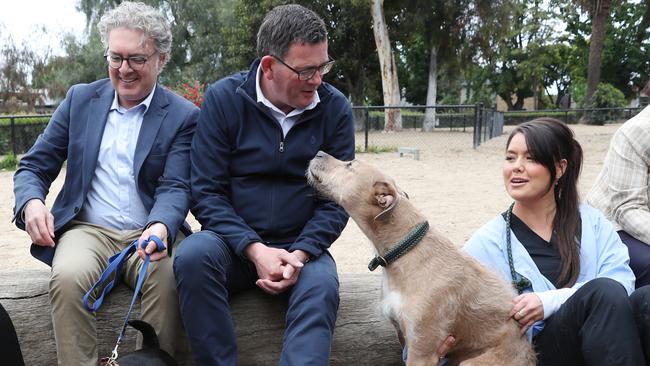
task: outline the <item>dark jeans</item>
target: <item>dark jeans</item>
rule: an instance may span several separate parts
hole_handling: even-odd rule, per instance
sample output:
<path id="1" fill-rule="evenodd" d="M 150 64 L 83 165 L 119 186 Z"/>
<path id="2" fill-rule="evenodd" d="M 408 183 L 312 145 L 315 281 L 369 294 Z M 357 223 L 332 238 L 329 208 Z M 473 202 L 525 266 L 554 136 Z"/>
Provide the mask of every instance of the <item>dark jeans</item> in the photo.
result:
<path id="1" fill-rule="evenodd" d="M 197 365 L 237 365 L 235 332 L 228 301 L 230 295 L 254 287 L 258 277 L 255 267 L 252 263 L 237 256 L 219 236 L 209 231 L 201 231 L 186 238 L 178 248 L 175 257 L 174 266 L 183 322 L 188 335 L 194 359 Z M 339 303 L 338 280 L 335 263 L 330 254 L 326 252 L 319 257 L 310 261 L 302 268 L 297 283 L 283 295 L 287 298 L 286 329 L 284 334 L 280 365 L 328 365 L 332 337 Z"/>
<path id="2" fill-rule="evenodd" d="M 15 329 L 8 314 L 0 303 L 0 364 L 5 365 L 24 366 L 24 362 L 15 330 Z"/>
<path id="3" fill-rule="evenodd" d="M 544 329 L 534 339 L 535 350 L 538 354 L 538 365 L 566 366 L 589 365 L 612 365 L 641 366 L 646 364 L 644 351 L 649 351 L 648 338 L 650 323 L 648 316 L 650 312 L 650 286 L 639 289 L 629 297 L 621 284 L 609 278 L 597 278 L 585 284 L 561 306 L 559 310 L 546 320 Z"/>
<path id="4" fill-rule="evenodd" d="M 635 284 L 637 288 L 650 284 L 650 246 L 644 242 L 640 241 L 621 229 L 618 234 L 622 241 L 628 248 L 630 260 L 630 266 L 635 274 L 636 280 Z"/>

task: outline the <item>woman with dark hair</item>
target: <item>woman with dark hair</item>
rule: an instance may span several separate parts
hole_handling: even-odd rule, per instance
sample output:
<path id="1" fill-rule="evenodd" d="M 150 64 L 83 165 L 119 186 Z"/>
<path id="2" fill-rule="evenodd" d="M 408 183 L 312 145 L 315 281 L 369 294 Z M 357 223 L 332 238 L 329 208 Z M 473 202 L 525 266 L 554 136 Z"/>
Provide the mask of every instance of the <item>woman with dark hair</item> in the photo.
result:
<path id="1" fill-rule="evenodd" d="M 628 252 L 611 225 L 598 210 L 580 203 L 577 186 L 582 163 L 582 149 L 569 128 L 561 121 L 549 118 L 541 118 L 516 126 L 507 141 L 503 175 L 506 191 L 515 201 L 505 212 L 479 229 L 465 245 L 465 250 L 510 281 L 518 294 L 514 297 L 511 315 L 528 335 L 535 347 L 540 365 L 645 365 L 644 350 L 650 350 L 645 339 L 648 326 L 650 288 L 643 287 L 633 294 L 635 278 L 629 266 Z"/>

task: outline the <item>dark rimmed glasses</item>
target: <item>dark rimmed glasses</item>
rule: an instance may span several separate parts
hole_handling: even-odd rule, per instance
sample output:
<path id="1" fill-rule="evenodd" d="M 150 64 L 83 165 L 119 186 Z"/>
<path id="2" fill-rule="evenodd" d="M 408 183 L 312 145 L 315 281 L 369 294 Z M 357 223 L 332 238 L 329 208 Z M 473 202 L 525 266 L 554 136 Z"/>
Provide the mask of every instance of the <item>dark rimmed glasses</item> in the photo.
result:
<path id="1" fill-rule="evenodd" d="M 280 58 L 276 56 L 270 55 L 282 64 L 298 75 L 299 80 L 304 81 L 310 80 L 314 77 L 317 71 L 322 76 L 326 74 L 331 70 L 333 65 L 335 61 L 330 57 L 328 55 L 328 61 L 320 65 L 312 67 L 308 67 L 300 70 L 298 70 L 287 64 Z"/>
<path id="2" fill-rule="evenodd" d="M 134 70 L 141 70 L 149 59 L 153 56 L 157 54 L 157 52 L 153 52 L 152 54 L 148 55 L 139 55 L 127 57 L 123 57 L 119 55 L 108 52 L 104 55 L 108 63 L 109 67 L 115 69 L 119 69 L 122 65 L 125 60 L 126 60 L 129 67 Z"/>

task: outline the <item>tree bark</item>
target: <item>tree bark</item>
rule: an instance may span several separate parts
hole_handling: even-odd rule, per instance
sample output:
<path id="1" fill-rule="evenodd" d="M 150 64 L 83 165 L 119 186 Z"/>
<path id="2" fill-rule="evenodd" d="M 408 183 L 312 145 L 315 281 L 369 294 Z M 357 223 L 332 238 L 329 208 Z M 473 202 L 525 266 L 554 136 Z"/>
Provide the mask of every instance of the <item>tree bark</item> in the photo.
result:
<path id="1" fill-rule="evenodd" d="M 438 47 L 437 45 L 433 45 L 430 52 L 430 59 L 428 83 L 426 102 L 427 107 L 436 105 L 437 93 L 437 80 L 438 70 L 437 61 Z M 423 129 L 426 132 L 431 132 L 438 124 L 436 117 L 436 108 L 426 108 Z"/>
<path id="2" fill-rule="evenodd" d="M 373 21 L 373 32 L 378 54 L 382 76 L 382 84 L 384 105 L 388 107 L 397 107 L 400 103 L 400 92 L 396 65 L 390 42 L 388 30 L 384 15 L 383 4 L 384 0 L 370 0 L 370 8 Z M 401 112 L 399 108 L 387 108 L 385 111 L 385 124 L 384 131 L 397 131 L 401 130 L 402 126 Z"/>
<path id="3" fill-rule="evenodd" d="M 605 30 L 611 10 L 611 0 L 593 0 L 591 12 L 592 20 L 592 32 L 590 42 L 588 66 L 588 71 L 585 101 L 589 107 L 593 104 L 593 95 L 597 88 L 597 86 L 600 81 L 603 45 L 605 36 Z"/>
<path id="4" fill-rule="evenodd" d="M 401 348 L 392 325 L 380 315 L 378 310 L 381 276 L 372 274 L 340 274 L 340 303 L 329 365 L 352 365 L 357 364 L 382 365 L 402 365 Z M 46 365 L 57 364 L 48 296 L 49 271 L 45 270 L 7 273 L 0 273 L 0 301 L 11 317 L 17 332 L 26 365 Z M 267 295 L 257 288 L 237 295 L 231 301 L 231 309 L 235 323 L 237 336 L 239 365 L 277 365 L 280 355 L 286 310 L 286 303 L 283 298 Z M 97 314 L 99 356 L 108 356 L 114 347 L 133 293 L 123 285 L 119 285 L 110 294 Z M 184 339 L 179 341 L 176 357 L 181 365 L 193 365 L 187 344 Z M 131 352 L 135 347 L 135 330 L 128 327 L 126 337 L 119 349 L 120 353 Z M 139 303 L 131 314 L 131 319 L 139 319 Z"/>

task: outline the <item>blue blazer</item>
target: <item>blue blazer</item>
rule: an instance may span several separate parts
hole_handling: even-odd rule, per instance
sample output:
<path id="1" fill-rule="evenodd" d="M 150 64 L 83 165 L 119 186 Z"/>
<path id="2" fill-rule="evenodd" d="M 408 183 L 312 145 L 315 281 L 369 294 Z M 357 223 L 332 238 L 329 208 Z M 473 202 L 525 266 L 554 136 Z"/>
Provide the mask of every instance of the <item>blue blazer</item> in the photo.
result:
<path id="1" fill-rule="evenodd" d="M 26 229 L 21 210 L 28 201 L 35 198 L 44 201 L 52 182 L 58 176 L 63 164 L 67 159 L 65 181 L 51 209 L 54 219 L 55 236 L 58 238 L 80 211 L 85 201 L 95 169 L 104 129 L 115 92 L 109 79 L 104 79 L 88 84 L 81 84 L 71 87 L 64 100 L 54 113 L 46 128 L 26 155 L 20 160 L 19 167 L 14 176 L 14 189 L 15 197 L 14 218 L 17 228 Z M 185 219 L 190 206 L 190 189 L 189 184 L 190 170 L 189 151 L 199 112 L 198 108 L 183 98 L 157 85 L 155 93 L 143 120 L 134 157 L 134 169 L 140 198 L 149 212 L 148 223 L 161 222 L 167 226 L 169 233 L 169 252 L 179 229 L 189 235 L 191 230 Z M 56 249 L 32 244 L 31 251 L 32 255 L 50 266 Z"/>

